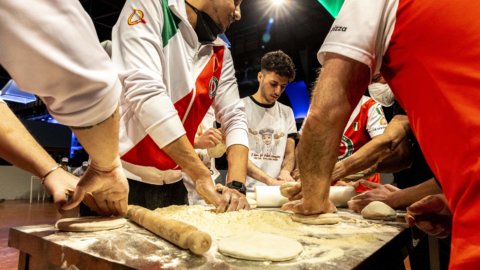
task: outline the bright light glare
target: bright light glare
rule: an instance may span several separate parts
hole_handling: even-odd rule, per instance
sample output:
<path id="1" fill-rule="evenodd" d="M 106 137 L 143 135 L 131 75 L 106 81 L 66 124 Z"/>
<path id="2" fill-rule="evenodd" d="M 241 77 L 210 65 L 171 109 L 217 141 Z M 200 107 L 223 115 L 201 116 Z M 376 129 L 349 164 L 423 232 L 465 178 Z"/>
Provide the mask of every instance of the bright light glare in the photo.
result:
<path id="1" fill-rule="evenodd" d="M 273 5 L 275 6 L 279 6 L 283 5 L 285 1 L 283 0 L 271 0 Z"/>

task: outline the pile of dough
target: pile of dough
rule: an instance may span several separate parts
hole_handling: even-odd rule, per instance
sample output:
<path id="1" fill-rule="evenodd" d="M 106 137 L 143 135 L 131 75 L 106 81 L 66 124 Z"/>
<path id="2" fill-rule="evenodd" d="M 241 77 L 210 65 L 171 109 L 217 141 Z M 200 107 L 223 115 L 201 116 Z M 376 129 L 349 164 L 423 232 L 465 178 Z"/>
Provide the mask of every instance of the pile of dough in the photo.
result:
<path id="1" fill-rule="evenodd" d="M 357 194 L 354 187 L 350 186 L 330 186 L 329 198 L 335 206 L 339 207 L 343 207 L 347 206 L 347 202 L 354 196 L 357 195 Z M 289 182 L 282 184 L 280 187 L 280 192 L 282 196 L 287 197 L 288 193 L 289 190 L 294 186 L 300 183 L 297 182 Z"/>
<path id="2" fill-rule="evenodd" d="M 288 199 L 281 195 L 280 188 L 280 186 L 255 186 L 255 189 L 256 197 L 255 197 L 258 207 L 280 207 L 287 202 L 288 202 Z"/>
<path id="3" fill-rule="evenodd" d="M 326 214 L 310 215 L 305 215 L 295 214 L 291 216 L 292 220 L 301 223 L 313 225 L 326 225 L 335 224 L 341 221 L 341 218 L 337 215 L 339 214 L 329 213 L 324 213 Z"/>
<path id="4" fill-rule="evenodd" d="M 208 155 L 212 158 L 219 158 L 223 156 L 223 155 L 226 151 L 226 145 L 222 142 L 220 142 L 220 143 L 213 147 L 208 149 L 207 150 Z"/>
<path id="5" fill-rule="evenodd" d="M 126 224 L 127 220 L 125 218 L 113 217 L 78 217 L 74 218 L 66 218 L 58 220 L 55 226 L 61 231 L 84 232 L 100 231 L 105 230 L 110 230 L 122 227 Z"/>
<path id="6" fill-rule="evenodd" d="M 370 203 L 361 211 L 361 213 L 362 217 L 366 219 L 385 220 L 394 220 L 396 217 L 396 211 L 386 204 L 382 202 L 378 201 L 374 201 Z"/>
<path id="7" fill-rule="evenodd" d="M 329 198 L 336 207 L 343 207 L 347 206 L 347 202 L 354 196 L 356 195 L 356 192 L 354 187 L 350 186 L 331 186 L 330 189 Z"/>
<path id="8" fill-rule="evenodd" d="M 249 232 L 222 239 L 218 242 L 218 248 L 219 252 L 227 256 L 241 259 L 259 261 L 283 261 L 290 260 L 298 256 L 303 251 L 303 247 L 297 240 L 278 235 L 268 233 L 256 232 Z"/>
<path id="9" fill-rule="evenodd" d="M 246 197 L 247 201 L 249 204 L 251 209 L 257 208 L 256 193 L 254 192 L 249 192 L 247 191 L 246 193 Z"/>
<path id="10" fill-rule="evenodd" d="M 280 191 L 281 195 L 287 198 L 288 198 L 288 193 L 287 191 L 291 188 L 298 184 L 300 185 L 299 182 L 287 182 L 283 184 L 280 187 Z"/>

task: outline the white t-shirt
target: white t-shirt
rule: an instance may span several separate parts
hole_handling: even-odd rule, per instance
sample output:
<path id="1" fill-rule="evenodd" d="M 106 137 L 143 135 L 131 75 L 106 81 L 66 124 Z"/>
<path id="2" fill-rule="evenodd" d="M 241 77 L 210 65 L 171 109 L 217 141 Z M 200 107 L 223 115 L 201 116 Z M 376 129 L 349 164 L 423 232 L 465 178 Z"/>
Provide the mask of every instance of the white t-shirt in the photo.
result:
<path id="1" fill-rule="evenodd" d="M 241 100 L 243 100 L 247 117 L 249 144 L 249 160 L 271 177 L 276 178 L 280 172 L 284 157 L 287 140 L 289 135 L 297 134 L 297 131 L 293 111 L 290 107 L 277 102 L 270 106 L 256 102 L 252 97 L 246 97 Z M 247 176 L 247 188 L 251 190 L 256 185 L 265 185 L 265 184 Z"/>

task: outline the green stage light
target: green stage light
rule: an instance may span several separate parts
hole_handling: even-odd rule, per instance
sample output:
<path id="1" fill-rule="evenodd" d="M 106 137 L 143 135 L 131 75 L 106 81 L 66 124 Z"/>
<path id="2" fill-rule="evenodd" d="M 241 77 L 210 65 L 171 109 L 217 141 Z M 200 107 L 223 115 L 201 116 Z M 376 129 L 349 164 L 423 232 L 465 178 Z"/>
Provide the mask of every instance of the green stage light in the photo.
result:
<path id="1" fill-rule="evenodd" d="M 344 0 L 318 0 L 331 15 L 335 18 L 336 18 L 344 2 Z"/>

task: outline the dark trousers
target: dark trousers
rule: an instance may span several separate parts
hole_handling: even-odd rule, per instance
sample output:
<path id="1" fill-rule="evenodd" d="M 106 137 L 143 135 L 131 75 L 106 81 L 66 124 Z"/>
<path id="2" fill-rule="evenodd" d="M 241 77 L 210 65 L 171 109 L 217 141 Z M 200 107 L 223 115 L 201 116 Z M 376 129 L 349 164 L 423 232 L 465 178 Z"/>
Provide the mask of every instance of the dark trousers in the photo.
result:
<path id="1" fill-rule="evenodd" d="M 154 185 L 137 181 L 128 178 L 129 188 L 128 204 L 141 206 L 153 210 L 157 208 L 166 207 L 172 205 L 188 205 L 188 192 L 184 185 L 182 180 L 175 183 L 162 185 Z M 91 211 L 87 206 L 82 203 L 80 206 L 80 216 L 99 216 L 95 212 Z"/>
<path id="2" fill-rule="evenodd" d="M 175 183 L 162 185 L 154 185 L 133 180 L 128 179 L 130 191 L 129 192 L 129 204 L 141 206 L 149 209 L 153 210 L 157 208 L 166 207 L 172 205 L 188 205 L 188 194 L 187 190 L 184 185 L 182 180 Z"/>

